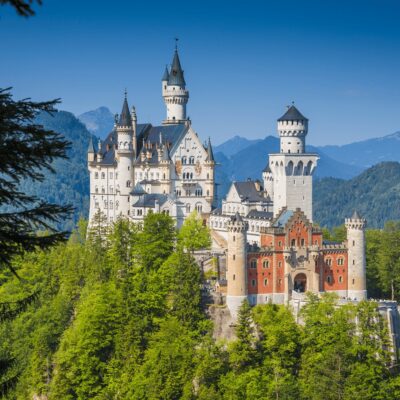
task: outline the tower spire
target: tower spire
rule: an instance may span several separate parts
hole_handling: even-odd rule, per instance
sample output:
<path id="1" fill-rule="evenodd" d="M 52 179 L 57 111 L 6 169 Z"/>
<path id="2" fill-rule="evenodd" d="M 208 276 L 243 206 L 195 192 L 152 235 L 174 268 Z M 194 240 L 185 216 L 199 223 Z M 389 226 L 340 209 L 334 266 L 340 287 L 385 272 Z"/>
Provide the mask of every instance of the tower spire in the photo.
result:
<path id="1" fill-rule="evenodd" d="M 127 98 L 127 91 L 125 88 L 124 95 L 124 100 L 121 113 L 119 119 L 118 125 L 121 126 L 130 126 L 132 125 L 132 121 L 129 109 Z"/>

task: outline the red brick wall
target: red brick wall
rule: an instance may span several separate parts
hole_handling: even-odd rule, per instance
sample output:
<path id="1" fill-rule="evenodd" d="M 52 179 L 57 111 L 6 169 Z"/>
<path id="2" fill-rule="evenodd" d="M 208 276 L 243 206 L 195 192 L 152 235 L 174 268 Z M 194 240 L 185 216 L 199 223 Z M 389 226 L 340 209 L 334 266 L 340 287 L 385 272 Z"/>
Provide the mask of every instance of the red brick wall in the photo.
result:
<path id="1" fill-rule="evenodd" d="M 321 265 L 323 282 L 323 288 L 325 291 L 342 290 L 347 290 L 348 286 L 348 261 L 347 252 L 344 248 L 343 250 L 338 250 L 333 252 L 325 251 L 323 257 L 323 264 Z M 343 259 L 343 265 L 340 265 L 339 259 Z M 330 282 L 328 281 L 328 277 L 330 278 Z M 329 265 L 328 260 L 331 260 Z"/>

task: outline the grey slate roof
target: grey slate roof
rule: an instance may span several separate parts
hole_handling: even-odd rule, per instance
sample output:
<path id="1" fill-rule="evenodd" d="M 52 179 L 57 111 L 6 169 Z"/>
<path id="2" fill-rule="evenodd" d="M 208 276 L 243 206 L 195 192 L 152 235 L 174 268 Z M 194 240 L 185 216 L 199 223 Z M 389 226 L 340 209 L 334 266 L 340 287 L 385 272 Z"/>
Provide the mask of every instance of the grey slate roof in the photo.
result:
<path id="1" fill-rule="evenodd" d="M 144 194 L 131 206 L 134 207 L 139 207 L 154 208 L 155 206 L 156 201 L 158 201 L 159 205 L 163 205 L 168 199 L 168 195 L 158 194 Z"/>
<path id="2" fill-rule="evenodd" d="M 175 50 L 175 51 L 169 75 L 168 85 L 176 85 L 181 86 L 184 88 L 186 84 L 184 77 L 184 73 L 181 67 L 179 56 L 177 50 Z"/>
<path id="3" fill-rule="evenodd" d="M 207 160 L 210 161 L 214 161 L 214 157 L 212 148 L 210 138 L 208 138 L 207 153 L 208 155 Z"/>
<path id="4" fill-rule="evenodd" d="M 271 173 L 272 172 L 269 166 L 269 163 L 268 163 L 265 168 L 264 168 L 262 172 Z"/>
<path id="5" fill-rule="evenodd" d="M 90 138 L 88 148 L 88 153 L 95 153 L 93 143 L 92 136 L 90 136 Z"/>
<path id="6" fill-rule="evenodd" d="M 137 183 L 133 189 L 130 194 L 135 195 L 142 195 L 147 194 L 147 193 L 142 186 L 138 183 Z"/>
<path id="7" fill-rule="evenodd" d="M 231 221 L 242 222 L 243 220 L 241 216 L 237 211 L 234 216 L 233 214 L 232 218 L 231 216 Z"/>
<path id="8" fill-rule="evenodd" d="M 308 121 L 308 119 L 301 114 L 297 108 L 293 105 L 291 105 L 286 112 L 282 117 L 277 120 L 280 121 L 290 121 L 299 120 Z"/>
<path id="9" fill-rule="evenodd" d="M 354 219 L 362 219 L 362 218 L 356 210 L 354 210 L 354 212 L 351 218 Z"/>
<path id="10" fill-rule="evenodd" d="M 291 210 L 283 210 L 283 211 L 278 217 L 274 223 L 273 226 L 278 227 L 284 227 L 288 221 L 293 215 L 293 211 Z"/>
<path id="11" fill-rule="evenodd" d="M 126 96 L 125 96 L 122 109 L 119 120 L 118 125 L 121 126 L 130 126 L 132 125 L 132 121 Z"/>
<path id="12" fill-rule="evenodd" d="M 162 77 L 162 81 L 168 81 L 169 77 L 169 72 L 167 67 L 166 65 L 164 73 Z"/>
<path id="13" fill-rule="evenodd" d="M 273 216 L 273 213 L 271 212 L 261 211 L 255 210 L 251 210 L 247 215 L 246 217 L 248 218 L 265 219 L 271 220 Z"/>
<path id="14" fill-rule="evenodd" d="M 254 181 L 246 181 L 244 182 L 234 182 L 233 184 L 235 187 L 240 197 L 244 200 L 246 200 L 252 202 L 258 202 L 266 200 L 264 199 L 259 191 L 257 191 L 256 186 Z"/>

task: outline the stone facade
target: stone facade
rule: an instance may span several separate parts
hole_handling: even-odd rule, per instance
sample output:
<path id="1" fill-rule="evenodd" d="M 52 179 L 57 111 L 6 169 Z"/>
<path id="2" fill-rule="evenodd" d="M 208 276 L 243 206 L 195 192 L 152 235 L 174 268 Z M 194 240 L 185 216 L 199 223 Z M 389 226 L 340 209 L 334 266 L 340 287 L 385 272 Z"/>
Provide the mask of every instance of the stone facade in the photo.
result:
<path id="1" fill-rule="evenodd" d="M 148 212 L 164 212 L 172 216 L 179 227 L 190 213 L 195 210 L 206 217 L 211 211 L 214 198 L 214 171 L 215 165 L 211 141 L 203 145 L 186 114 L 186 107 L 189 97 L 177 50 L 175 50 L 171 67 L 166 69 L 162 79 L 162 95 L 166 105 L 167 115 L 161 126 L 137 123 L 136 108 L 129 109 L 126 94 L 123 104 L 121 114 L 116 116 L 114 128 L 104 141 L 99 141 L 97 149 L 90 143 L 88 151 L 88 166 L 90 177 L 90 206 L 89 221 L 93 220 L 94 215 L 99 211 L 105 215 L 107 222 L 111 223 L 121 216 L 140 223 Z"/>

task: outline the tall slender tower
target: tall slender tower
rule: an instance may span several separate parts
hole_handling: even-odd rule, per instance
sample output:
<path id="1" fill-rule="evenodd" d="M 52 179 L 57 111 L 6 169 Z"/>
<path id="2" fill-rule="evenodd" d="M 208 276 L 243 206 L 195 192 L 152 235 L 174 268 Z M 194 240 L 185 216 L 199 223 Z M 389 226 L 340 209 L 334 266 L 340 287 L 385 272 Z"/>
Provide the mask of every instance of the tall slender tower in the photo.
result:
<path id="1" fill-rule="evenodd" d="M 345 225 L 347 229 L 348 261 L 348 296 L 352 299 L 362 300 L 367 298 L 366 281 L 366 268 L 365 245 L 365 234 L 366 220 L 360 217 L 356 210 L 350 218 L 345 219 Z"/>
<path id="2" fill-rule="evenodd" d="M 272 172 L 268 164 L 264 169 L 262 173 L 263 182 L 264 186 L 264 189 L 272 200 L 273 198 L 273 177 Z"/>
<path id="3" fill-rule="evenodd" d="M 308 119 L 302 115 L 294 105 L 291 105 L 283 116 L 278 119 L 278 131 L 280 138 L 280 154 L 269 154 L 269 164 L 273 177 L 273 188 L 274 216 L 277 216 L 280 211 L 283 207 L 293 211 L 300 208 L 311 222 L 313 218 L 312 207 L 312 176 L 317 165 L 318 155 L 305 152 L 305 140 L 308 130 Z"/>
<path id="4" fill-rule="evenodd" d="M 166 106 L 167 114 L 166 118 L 163 122 L 163 124 L 176 124 L 183 123 L 187 120 L 186 111 L 186 107 L 189 97 L 189 93 L 186 89 L 186 83 L 184 77 L 184 72 L 181 66 L 177 48 L 176 47 L 174 54 L 170 70 L 168 72 L 168 68 L 165 69 L 162 79 L 162 95 Z"/>
<path id="5" fill-rule="evenodd" d="M 247 287 L 247 268 L 246 264 L 247 228 L 247 224 L 237 212 L 227 223 L 228 232 L 227 267 L 227 295 L 226 302 L 233 318 L 236 319 L 238 311 L 242 303 L 247 297 L 248 292 Z"/>

